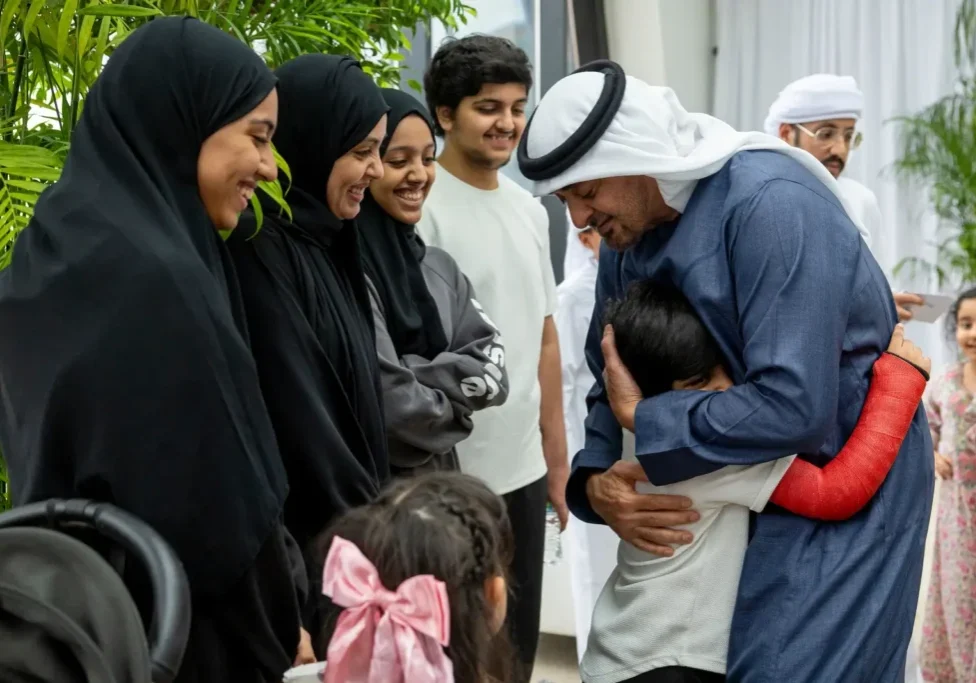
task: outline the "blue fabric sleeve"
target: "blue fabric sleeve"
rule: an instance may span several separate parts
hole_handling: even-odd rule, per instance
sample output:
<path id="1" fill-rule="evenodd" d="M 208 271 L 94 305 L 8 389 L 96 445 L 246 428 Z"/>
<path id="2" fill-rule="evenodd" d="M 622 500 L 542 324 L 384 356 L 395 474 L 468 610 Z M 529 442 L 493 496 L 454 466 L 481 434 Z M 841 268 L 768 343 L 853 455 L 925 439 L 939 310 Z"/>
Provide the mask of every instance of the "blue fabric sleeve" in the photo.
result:
<path id="1" fill-rule="evenodd" d="M 732 211 L 727 226 L 727 246 L 743 353 L 744 381 L 724 392 L 675 391 L 641 401 L 635 418 L 636 454 L 652 483 L 663 485 L 692 478 L 724 466 L 757 464 L 798 452 L 814 453 L 820 448 L 836 418 L 840 362 L 861 245 L 859 236 L 840 207 L 809 188 L 787 180 L 776 179 Z"/>
<path id="2" fill-rule="evenodd" d="M 604 245 L 600 254 L 595 304 L 586 341 L 585 355 L 587 363 L 595 379 L 595 383 L 587 398 L 588 414 L 585 423 L 585 447 L 575 455 L 567 488 L 567 504 L 573 514 L 584 522 L 604 525 L 604 520 L 592 510 L 585 491 L 586 481 L 592 474 L 606 470 L 621 458 L 622 438 L 621 428 L 608 404 L 603 381 L 603 360 L 601 344 L 605 303 L 619 296 L 616 285 L 619 256 Z"/>

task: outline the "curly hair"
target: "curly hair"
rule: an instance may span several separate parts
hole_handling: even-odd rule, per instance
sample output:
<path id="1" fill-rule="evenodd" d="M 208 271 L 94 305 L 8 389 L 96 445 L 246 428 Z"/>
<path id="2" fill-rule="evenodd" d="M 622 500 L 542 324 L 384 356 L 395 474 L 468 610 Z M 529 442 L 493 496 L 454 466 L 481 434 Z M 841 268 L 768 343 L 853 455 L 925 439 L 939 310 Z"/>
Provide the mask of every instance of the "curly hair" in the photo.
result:
<path id="1" fill-rule="evenodd" d="M 449 38 L 443 42 L 434 55 L 424 77 L 424 89 L 429 110 L 433 116 L 437 135 L 444 136 L 444 131 L 438 122 L 437 107 L 449 107 L 453 113 L 463 98 L 475 96 L 485 84 L 497 84 L 518 83 L 524 85 L 527 93 L 532 85 L 532 68 L 525 52 L 506 38 L 475 34 L 458 39 Z"/>
<path id="2" fill-rule="evenodd" d="M 507 577 L 514 550 L 512 530 L 504 502 L 477 478 L 455 472 L 435 472 L 393 482 L 373 503 L 347 512 L 318 540 L 318 558 L 323 561 L 334 537 L 339 536 L 355 544 L 374 565 L 384 586 L 392 592 L 410 577 L 429 574 L 444 582 L 448 590 L 451 618 L 450 645 L 445 649 L 453 664 L 456 683 L 482 683 L 490 675 L 499 680 L 508 680 L 513 657 L 504 628 L 497 635 L 491 631 L 491 607 L 485 599 L 485 581 L 494 576 Z"/>

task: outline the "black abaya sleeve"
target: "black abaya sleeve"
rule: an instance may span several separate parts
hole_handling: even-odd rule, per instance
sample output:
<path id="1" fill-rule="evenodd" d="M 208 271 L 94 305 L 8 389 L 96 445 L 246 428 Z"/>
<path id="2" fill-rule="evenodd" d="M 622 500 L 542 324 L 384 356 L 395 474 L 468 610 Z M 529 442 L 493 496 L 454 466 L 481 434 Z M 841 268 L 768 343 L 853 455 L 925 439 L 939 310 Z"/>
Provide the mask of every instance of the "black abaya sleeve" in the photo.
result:
<path id="1" fill-rule="evenodd" d="M 242 289 L 253 353 L 257 362 L 262 388 L 272 420 L 291 489 L 285 508 L 286 525 L 306 554 L 310 552 L 309 544 L 338 514 L 375 499 L 381 480 L 365 442 L 354 401 L 348 394 L 342 380 L 345 369 L 336 367 L 329 345 L 340 331 L 321 320 L 321 310 L 309 310 L 308 291 L 318 289 L 304 260 L 302 245 L 278 232 L 272 222 L 266 220 L 260 236 L 250 240 L 239 234 L 229 240 Z M 323 338 L 322 328 L 333 328 L 327 338 Z"/>

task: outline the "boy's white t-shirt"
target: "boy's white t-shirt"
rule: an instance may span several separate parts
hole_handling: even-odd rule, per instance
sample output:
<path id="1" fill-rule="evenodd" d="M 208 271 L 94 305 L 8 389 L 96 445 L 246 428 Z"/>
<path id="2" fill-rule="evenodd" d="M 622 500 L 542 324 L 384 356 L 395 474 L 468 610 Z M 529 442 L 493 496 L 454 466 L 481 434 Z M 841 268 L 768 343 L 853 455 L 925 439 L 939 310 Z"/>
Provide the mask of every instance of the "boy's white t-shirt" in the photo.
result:
<path id="1" fill-rule="evenodd" d="M 465 183 L 437 164 L 437 175 L 423 209 L 423 216 L 416 228 L 426 243 L 449 252 L 472 284 L 479 301 L 500 332 L 505 348 L 509 390 L 505 404 L 473 413 L 474 432 L 456 447 L 463 472 L 483 479 L 498 495 L 512 492 L 546 476 L 539 423 L 541 394 L 538 373 L 544 319 L 556 311 L 556 290 L 549 249 L 548 214 L 540 202 L 513 181 L 499 172 L 499 186 L 494 190 L 483 190 Z"/>
<path id="2" fill-rule="evenodd" d="M 587 649 L 580 666 L 584 683 L 617 683 L 661 667 L 680 666 L 725 674 L 730 630 L 743 561 L 748 543 L 749 512 L 761 512 L 795 457 L 791 456 L 752 466 L 728 466 L 708 474 L 666 486 L 637 483 L 639 493 L 685 495 L 693 500 L 693 508 L 700 513 L 700 520 L 684 527 L 695 536 L 691 544 L 675 547 L 675 554 L 668 559 L 646 553 L 623 540 L 618 545 L 618 563 L 601 593 L 594 611 Z M 635 460 L 633 449 L 625 444 L 624 460 Z"/>

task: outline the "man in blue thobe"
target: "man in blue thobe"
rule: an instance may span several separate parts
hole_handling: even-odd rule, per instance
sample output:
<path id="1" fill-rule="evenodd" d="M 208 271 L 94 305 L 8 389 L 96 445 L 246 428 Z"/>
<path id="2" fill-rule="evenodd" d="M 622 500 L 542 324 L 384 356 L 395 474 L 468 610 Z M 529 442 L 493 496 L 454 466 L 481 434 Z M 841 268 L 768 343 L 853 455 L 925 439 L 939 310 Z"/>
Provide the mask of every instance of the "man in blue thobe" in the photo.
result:
<path id="1" fill-rule="evenodd" d="M 686 480 L 726 465 L 751 465 L 796 453 L 816 464 L 826 464 L 847 440 L 860 413 L 874 362 L 886 347 L 898 318 L 886 278 L 858 233 L 860 227 L 830 174 L 810 155 L 760 133 L 739 133 L 712 117 L 686 113 L 668 88 L 654 88 L 605 63 L 563 79 L 544 95 L 525 134 L 518 156 L 522 173 L 536 182 L 536 194 L 556 193 L 567 205 L 576 226 L 594 225 L 604 238 L 587 356 L 597 382 L 590 395 L 585 447 L 576 455 L 567 492 L 571 511 L 587 523 L 608 523 L 625 541 L 662 555 L 685 534 L 674 527 L 689 520 L 688 502 L 637 494 L 632 483 L 641 477 L 621 462 L 622 425 L 635 433 L 637 460 L 650 483 L 661 485 Z M 904 680 L 905 654 L 914 621 L 933 486 L 932 448 L 924 412 L 919 409 L 896 461 L 880 491 L 862 511 L 846 522 L 826 523 L 798 517 L 772 505 L 756 517 L 741 576 L 730 637 L 727 680 L 754 683 L 852 682 L 886 683 Z M 622 367 L 604 367 L 602 318 L 605 301 L 621 296 L 629 283 L 649 278 L 669 282 L 682 289 L 723 351 L 736 386 L 724 392 L 676 391 L 646 399 L 634 395 L 634 384 Z"/>

